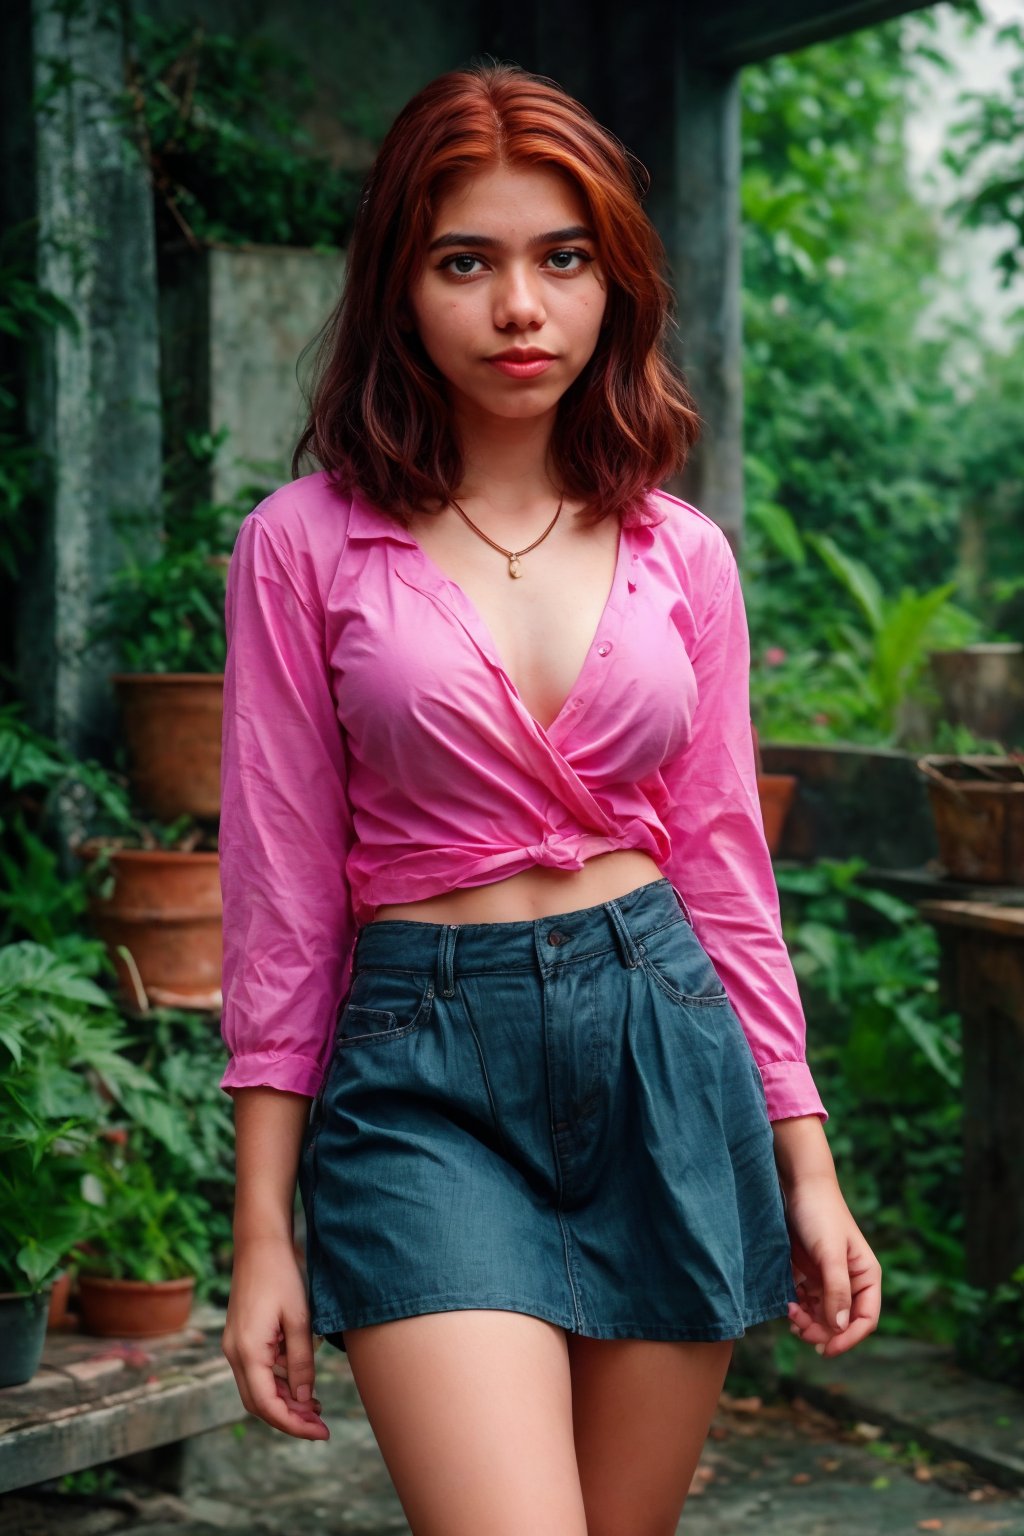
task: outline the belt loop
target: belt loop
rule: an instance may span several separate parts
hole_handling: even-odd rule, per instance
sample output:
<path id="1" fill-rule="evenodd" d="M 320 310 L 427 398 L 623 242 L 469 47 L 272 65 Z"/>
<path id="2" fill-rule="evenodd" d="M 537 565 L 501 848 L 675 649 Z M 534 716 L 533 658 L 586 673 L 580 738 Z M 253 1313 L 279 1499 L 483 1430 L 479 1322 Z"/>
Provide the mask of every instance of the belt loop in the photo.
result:
<path id="1" fill-rule="evenodd" d="M 441 925 L 437 963 L 437 983 L 442 996 L 449 998 L 455 995 L 454 969 L 453 964 L 455 945 L 457 934 L 457 925 L 445 923 Z"/>
<path id="2" fill-rule="evenodd" d="M 636 968 L 639 963 L 639 951 L 617 900 L 611 898 L 604 905 L 613 926 L 618 942 L 623 963 L 628 969 Z"/>
<path id="3" fill-rule="evenodd" d="M 694 926 L 693 921 L 685 901 L 682 895 L 676 886 L 671 881 L 669 882 L 676 897 L 679 905 L 686 920 L 692 928 Z"/>

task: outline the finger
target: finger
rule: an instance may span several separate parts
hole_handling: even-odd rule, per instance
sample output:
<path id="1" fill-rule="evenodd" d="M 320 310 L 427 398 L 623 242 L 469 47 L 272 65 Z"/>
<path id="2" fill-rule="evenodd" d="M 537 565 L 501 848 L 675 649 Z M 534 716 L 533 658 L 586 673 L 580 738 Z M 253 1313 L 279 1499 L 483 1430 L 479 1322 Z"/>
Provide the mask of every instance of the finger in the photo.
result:
<path id="1" fill-rule="evenodd" d="M 831 1358 L 846 1352 L 855 1346 L 874 1331 L 874 1326 L 869 1320 L 852 1321 L 843 1332 L 831 1336 L 815 1344 L 816 1350 L 825 1358 Z"/>
<path id="2" fill-rule="evenodd" d="M 852 1305 L 852 1292 L 849 1263 L 848 1245 L 844 1241 L 842 1246 L 826 1251 L 821 1264 L 824 1292 L 823 1321 L 838 1332 L 842 1332 L 849 1324 Z"/>
<path id="3" fill-rule="evenodd" d="M 284 1350 L 287 1366 L 287 1381 L 291 1397 L 301 1403 L 308 1403 L 314 1393 L 315 1371 L 313 1344 L 308 1315 L 304 1313 L 287 1316 L 283 1319 L 285 1336 Z"/>
<path id="4" fill-rule="evenodd" d="M 278 1393 L 278 1382 L 271 1369 L 263 1362 L 253 1361 L 246 1373 L 246 1380 L 252 1403 L 252 1411 L 271 1426 L 298 1438 L 329 1439 L 329 1430 L 318 1417 L 311 1416 L 303 1405 L 303 1411 L 293 1411 Z"/>
<path id="5" fill-rule="evenodd" d="M 279 1399 L 283 1402 L 290 1412 L 306 1420 L 322 1419 L 322 1405 L 319 1398 L 313 1397 L 307 1402 L 300 1402 L 291 1396 L 286 1383 L 276 1381 L 276 1388 Z"/>

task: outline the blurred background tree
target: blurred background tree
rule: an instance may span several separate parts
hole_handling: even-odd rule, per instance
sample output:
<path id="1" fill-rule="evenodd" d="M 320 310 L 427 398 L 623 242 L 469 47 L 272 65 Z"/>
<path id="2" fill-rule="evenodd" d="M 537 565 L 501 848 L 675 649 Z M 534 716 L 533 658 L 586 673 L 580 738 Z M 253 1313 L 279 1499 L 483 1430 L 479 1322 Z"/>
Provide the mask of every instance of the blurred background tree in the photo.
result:
<path id="1" fill-rule="evenodd" d="M 1020 430 L 1024 372 L 1024 314 L 1002 351 L 983 340 L 971 312 L 926 324 L 940 278 L 941 209 L 923 200 L 910 175 L 905 130 L 910 85 L 920 56 L 952 69 L 917 17 L 914 29 L 901 20 L 747 68 L 743 75 L 743 137 L 745 462 L 748 528 L 744 559 L 754 652 L 753 691 L 762 732 L 780 737 L 886 741 L 893 721 L 856 706 L 850 628 L 860 622 L 858 591 L 808 553 L 807 535 L 824 535 L 840 553 L 860 560 L 890 600 L 909 587 L 919 598 L 955 580 L 952 601 L 938 604 L 918 648 L 922 665 L 927 646 L 1019 637 L 1024 619 L 1024 546 L 1017 533 L 1024 508 L 1024 435 Z M 1019 210 L 1024 124 L 1019 105 L 985 97 L 974 100 L 962 168 L 991 142 L 1018 167 L 1017 183 L 1002 168 L 978 194 L 970 208 Z M 1020 27 L 999 33 L 1020 45 Z"/>

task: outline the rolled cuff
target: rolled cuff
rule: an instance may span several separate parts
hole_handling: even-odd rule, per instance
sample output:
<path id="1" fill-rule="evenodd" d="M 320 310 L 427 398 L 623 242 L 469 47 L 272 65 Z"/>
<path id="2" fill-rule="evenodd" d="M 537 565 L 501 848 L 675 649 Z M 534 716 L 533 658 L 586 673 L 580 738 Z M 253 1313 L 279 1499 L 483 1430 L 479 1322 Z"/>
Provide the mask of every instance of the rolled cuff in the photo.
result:
<path id="1" fill-rule="evenodd" d="M 297 1093 L 314 1099 L 319 1091 L 322 1079 L 322 1070 L 318 1063 L 308 1058 L 291 1054 L 284 1057 L 274 1052 L 252 1052 L 232 1056 L 218 1086 L 228 1093 L 237 1088 L 266 1087 Z"/>
<path id="2" fill-rule="evenodd" d="M 806 1061 L 778 1060 L 758 1064 L 764 1086 L 770 1120 L 816 1114 L 825 1122 L 829 1117 L 824 1107 Z"/>

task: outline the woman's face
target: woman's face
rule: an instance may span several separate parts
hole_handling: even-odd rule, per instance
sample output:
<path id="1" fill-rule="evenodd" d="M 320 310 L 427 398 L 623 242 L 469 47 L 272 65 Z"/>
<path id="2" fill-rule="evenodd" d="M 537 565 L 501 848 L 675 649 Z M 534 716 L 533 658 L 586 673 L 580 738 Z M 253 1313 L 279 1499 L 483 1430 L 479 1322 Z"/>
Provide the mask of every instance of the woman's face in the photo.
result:
<path id="1" fill-rule="evenodd" d="M 606 282 L 597 260 L 598 249 L 585 205 L 571 179 L 549 168 L 495 169 L 467 177 L 440 200 L 423 265 L 408 295 L 414 322 L 426 352 L 450 385 L 455 409 L 513 419 L 549 413 L 586 365 L 596 348 L 607 299 Z M 551 358 L 539 368 L 520 361 L 505 369 L 495 362 L 496 355 L 518 349 L 541 350 Z"/>

